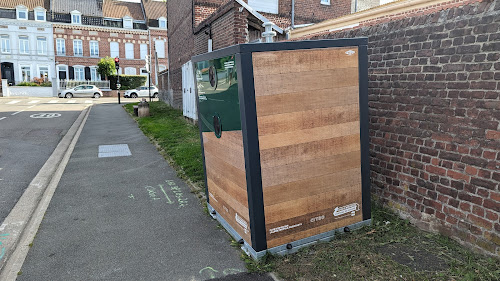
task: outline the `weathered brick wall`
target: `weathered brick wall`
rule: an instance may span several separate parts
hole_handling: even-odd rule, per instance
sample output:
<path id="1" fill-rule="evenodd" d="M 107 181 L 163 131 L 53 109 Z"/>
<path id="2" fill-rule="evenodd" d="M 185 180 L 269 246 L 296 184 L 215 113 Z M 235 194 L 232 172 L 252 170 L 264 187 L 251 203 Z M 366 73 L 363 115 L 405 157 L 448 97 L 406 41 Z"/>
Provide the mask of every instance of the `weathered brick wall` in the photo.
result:
<path id="1" fill-rule="evenodd" d="M 212 42 L 213 51 L 219 49 L 237 44 L 246 43 L 248 35 L 248 25 L 247 21 L 248 13 L 246 10 L 239 12 L 238 8 L 242 6 L 234 2 L 226 4 L 215 13 L 210 16 L 202 25 L 195 29 L 195 54 L 200 54 L 208 52 L 208 43 L 210 27 L 211 27 L 213 44 Z"/>
<path id="2" fill-rule="evenodd" d="M 168 52 L 170 72 L 170 93 L 166 96 L 161 94 L 161 99 L 167 102 L 174 107 L 178 108 L 182 108 L 182 65 L 190 60 L 194 52 L 193 18 L 193 4 L 192 0 L 178 0 L 176 1 L 167 1 L 168 35 Z"/>
<path id="3" fill-rule="evenodd" d="M 444 4 L 434 10 L 418 11 L 394 20 L 389 17 L 361 28 L 318 36 L 312 39 L 354 37 L 365 36 L 369 38 L 369 86 L 371 174 L 373 192 L 387 204 L 399 210 L 400 214 L 426 230 L 437 231 L 457 239 L 465 244 L 493 255 L 500 255 L 500 97 L 500 0 L 492 0 L 465 4 L 461 1 L 449 2 L 449 10 Z"/>

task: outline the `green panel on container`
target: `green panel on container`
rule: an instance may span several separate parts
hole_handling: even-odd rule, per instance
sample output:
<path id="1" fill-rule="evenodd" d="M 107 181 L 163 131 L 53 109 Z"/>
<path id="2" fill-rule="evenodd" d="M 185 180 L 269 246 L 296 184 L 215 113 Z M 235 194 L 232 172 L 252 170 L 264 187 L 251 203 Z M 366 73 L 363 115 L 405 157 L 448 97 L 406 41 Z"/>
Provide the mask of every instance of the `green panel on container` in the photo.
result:
<path id="1" fill-rule="evenodd" d="M 235 56 L 233 55 L 211 60 L 203 61 L 196 63 L 196 76 L 198 88 L 200 125 L 203 132 L 214 132 L 218 138 L 222 136 L 224 131 L 230 131 L 241 130 L 240 111 L 238 93 L 237 74 L 235 60 Z"/>

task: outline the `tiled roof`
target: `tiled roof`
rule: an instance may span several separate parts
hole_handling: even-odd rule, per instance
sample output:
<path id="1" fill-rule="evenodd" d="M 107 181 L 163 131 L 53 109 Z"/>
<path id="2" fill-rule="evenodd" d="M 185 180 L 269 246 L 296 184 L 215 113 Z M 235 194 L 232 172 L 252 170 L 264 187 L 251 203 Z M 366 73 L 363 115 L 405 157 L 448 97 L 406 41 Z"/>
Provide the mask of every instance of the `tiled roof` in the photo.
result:
<path id="1" fill-rule="evenodd" d="M 163 16 L 163 17 L 167 18 L 167 13 L 166 0 L 162 1 L 143 0 L 145 1 L 143 2 L 146 15 L 147 19 L 157 19 Z"/>
<path id="2" fill-rule="evenodd" d="M 103 17 L 102 8 L 102 0 L 52 0 L 51 3 L 52 7 L 52 11 L 56 13 L 68 14 L 73 11 L 76 10 L 82 13 L 82 15 L 88 16 L 99 17 Z"/>
<path id="3" fill-rule="evenodd" d="M 49 8 L 50 0 L 0 0 L 0 8 L 8 8 L 12 9 L 19 5 L 23 5 L 27 7 L 29 10 L 33 10 L 34 8 L 39 6 L 49 10 Z"/>
<path id="4" fill-rule="evenodd" d="M 123 1 L 111 0 L 104 0 L 103 9 L 103 16 L 109 18 L 122 18 L 125 16 L 129 16 L 136 20 L 144 20 L 144 15 L 142 10 L 141 3 L 127 2 Z"/>

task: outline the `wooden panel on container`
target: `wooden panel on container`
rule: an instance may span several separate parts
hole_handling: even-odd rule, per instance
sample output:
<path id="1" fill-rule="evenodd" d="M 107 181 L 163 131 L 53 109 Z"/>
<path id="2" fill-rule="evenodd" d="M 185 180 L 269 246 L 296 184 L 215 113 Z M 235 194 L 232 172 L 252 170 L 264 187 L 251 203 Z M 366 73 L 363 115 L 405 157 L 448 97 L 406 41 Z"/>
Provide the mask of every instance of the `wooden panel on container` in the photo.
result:
<path id="1" fill-rule="evenodd" d="M 256 97 L 257 116 L 259 117 L 283 113 L 296 112 L 300 112 L 310 110 L 315 110 L 323 108 L 328 108 L 347 105 L 358 104 L 359 100 L 359 90 L 358 86 L 352 86 L 350 87 L 340 88 L 334 91 L 331 89 L 326 89 L 311 91 L 299 91 L 288 93 Z"/>
<path id="2" fill-rule="evenodd" d="M 242 131 L 222 131 L 221 138 L 217 138 L 213 132 L 206 132 L 202 133 L 204 147 L 207 182 L 210 204 L 232 227 L 238 234 L 251 244 L 248 204 L 243 145 Z"/>
<path id="3" fill-rule="evenodd" d="M 261 166 L 268 248 L 284 244 L 358 222 L 362 220 L 361 171 L 361 154 L 359 112 L 359 79 L 357 47 L 319 49 L 253 53 L 254 78 L 261 161 Z"/>

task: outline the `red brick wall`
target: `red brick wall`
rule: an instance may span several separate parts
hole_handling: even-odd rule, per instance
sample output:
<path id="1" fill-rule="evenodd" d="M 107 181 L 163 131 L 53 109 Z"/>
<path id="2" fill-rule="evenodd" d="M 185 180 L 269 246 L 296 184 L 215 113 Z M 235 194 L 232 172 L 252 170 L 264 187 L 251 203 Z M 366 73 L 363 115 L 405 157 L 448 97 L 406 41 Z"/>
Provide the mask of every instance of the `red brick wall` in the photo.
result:
<path id="1" fill-rule="evenodd" d="M 123 75 L 125 67 L 131 67 L 136 68 L 136 73 L 140 75 L 140 68 L 144 68 L 145 64 L 144 60 L 140 58 L 140 44 L 145 44 L 149 45 L 149 40 L 147 31 L 110 29 L 85 26 L 76 27 L 71 25 L 54 25 L 54 46 L 56 46 L 56 38 L 65 38 L 66 56 L 56 56 L 56 61 L 60 64 L 64 64 L 70 66 L 78 65 L 89 66 L 96 66 L 100 59 L 106 56 L 110 56 L 110 42 L 119 42 L 120 61 L 120 65 Z M 83 57 L 75 57 L 73 51 L 73 39 L 78 39 L 82 40 L 83 53 Z M 99 47 L 99 58 L 90 57 L 89 41 L 98 41 Z M 129 42 L 134 44 L 134 59 L 125 59 L 125 43 Z M 154 38 L 166 38 L 167 30 L 159 30 L 151 29 L 151 40 L 154 45 Z M 159 64 L 167 65 L 167 59 L 159 59 Z M 155 83 L 155 70 L 153 66 L 152 73 L 152 83 Z M 154 64 L 154 52 L 152 63 Z M 75 29 L 78 34 L 73 33 Z"/>
<path id="2" fill-rule="evenodd" d="M 247 41 L 248 30 L 247 21 L 248 12 L 246 10 L 240 13 L 238 9 L 241 6 L 234 2 L 226 5 L 215 13 L 206 21 L 204 23 L 211 26 L 213 45 L 213 50 L 219 49 L 237 44 L 246 43 Z M 208 52 L 209 27 L 204 25 L 195 29 L 195 54 L 200 54 Z"/>
<path id="3" fill-rule="evenodd" d="M 169 40 L 168 56 L 170 57 L 170 88 L 171 92 L 168 97 L 162 97 L 162 99 L 177 108 L 182 108 L 182 65 L 190 60 L 193 54 L 194 44 L 193 25 L 194 21 L 193 16 L 193 4 L 192 0 L 178 0 L 174 1 L 167 1 L 168 34 Z"/>
<path id="4" fill-rule="evenodd" d="M 456 1 L 430 9 L 418 10 L 408 14 L 371 21 L 370 26 L 312 37 L 312 39 L 339 38 L 365 36 L 369 38 L 369 86 L 371 174 L 372 190 L 381 200 L 423 229 L 440 232 L 486 253 L 499 256 L 500 252 L 500 82 L 500 0 L 482 1 Z"/>

